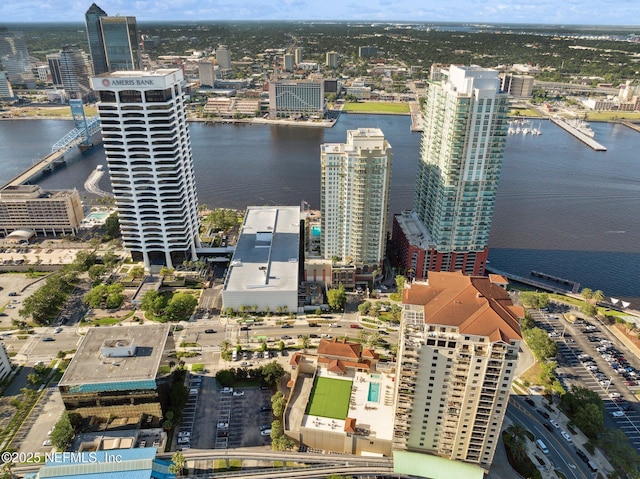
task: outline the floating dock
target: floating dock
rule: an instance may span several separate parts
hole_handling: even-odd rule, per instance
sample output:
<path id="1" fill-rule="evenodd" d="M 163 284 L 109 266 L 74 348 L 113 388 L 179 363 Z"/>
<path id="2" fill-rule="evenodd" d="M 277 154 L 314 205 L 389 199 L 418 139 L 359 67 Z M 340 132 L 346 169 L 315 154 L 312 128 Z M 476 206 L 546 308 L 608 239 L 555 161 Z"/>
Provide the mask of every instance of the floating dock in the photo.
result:
<path id="1" fill-rule="evenodd" d="M 581 141 L 589 146 L 596 151 L 607 151 L 607 148 L 597 142 L 589 136 L 581 132 L 564 121 L 562 119 L 550 118 L 551 122 L 552 122 L 572 135 Z"/>
<path id="2" fill-rule="evenodd" d="M 620 123 L 638 132 L 640 132 L 640 124 L 634 123 L 627 121 L 621 121 Z"/>
<path id="3" fill-rule="evenodd" d="M 571 293 L 578 293 L 580 287 L 580 283 L 567 279 L 558 277 L 540 272 L 536 271 L 531 271 L 531 275 L 537 277 L 571 286 Z"/>

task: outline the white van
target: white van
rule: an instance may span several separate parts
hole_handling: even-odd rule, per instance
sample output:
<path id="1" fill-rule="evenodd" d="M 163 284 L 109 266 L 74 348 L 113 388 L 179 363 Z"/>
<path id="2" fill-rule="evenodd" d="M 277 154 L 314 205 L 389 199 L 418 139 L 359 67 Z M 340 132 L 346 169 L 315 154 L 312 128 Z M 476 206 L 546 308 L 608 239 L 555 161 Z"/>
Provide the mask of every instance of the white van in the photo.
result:
<path id="1" fill-rule="evenodd" d="M 232 361 L 236 361 L 238 359 L 238 355 L 237 350 L 234 349 L 232 352 Z"/>
<path id="2" fill-rule="evenodd" d="M 536 440 L 536 445 L 544 454 L 548 454 L 549 452 L 548 448 L 547 447 L 543 441 L 539 439 Z"/>

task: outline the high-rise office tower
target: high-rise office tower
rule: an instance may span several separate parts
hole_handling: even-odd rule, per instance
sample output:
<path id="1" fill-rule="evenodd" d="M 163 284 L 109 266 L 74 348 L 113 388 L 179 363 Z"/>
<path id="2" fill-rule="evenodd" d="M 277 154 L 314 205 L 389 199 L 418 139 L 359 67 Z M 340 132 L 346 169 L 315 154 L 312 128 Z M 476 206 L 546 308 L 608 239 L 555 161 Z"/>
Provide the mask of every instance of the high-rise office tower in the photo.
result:
<path id="1" fill-rule="evenodd" d="M 455 464 L 443 467 L 442 458 L 469 463 L 479 466 L 475 474 L 467 467 L 465 477 L 484 477 L 481 469 L 488 470 L 492 462 L 508 402 L 510 389 L 517 363 L 521 337 L 519 321 L 524 315 L 523 307 L 514 306 L 505 288 L 507 282 L 502 276 L 479 277 L 467 276 L 459 272 L 431 272 L 427 283 L 414 281 L 403 290 L 403 314 L 395 383 L 396 411 L 393 448 L 405 454 L 404 462 L 410 462 L 423 470 L 434 471 L 428 476 L 437 479 L 460 477 Z"/>
<path id="2" fill-rule="evenodd" d="M 183 74 L 178 68 L 153 71 L 124 71 L 105 74 L 92 79 L 93 88 L 99 95 L 98 109 L 102 126 L 103 143 L 108 163 L 112 187 L 118 209 L 121 229 L 125 246 L 137 261 L 143 260 L 146 268 L 152 265 L 165 265 L 171 267 L 184 261 L 196 259 L 196 247 L 200 246 L 198 234 L 199 224 L 193 161 L 184 105 Z"/>
<path id="3" fill-rule="evenodd" d="M 321 203 L 322 227 L 321 254 L 326 259 L 338 257 L 343 261 L 352 260 L 355 264 L 363 266 L 363 272 L 371 272 L 381 266 L 385 251 L 386 228 L 392 161 L 392 148 L 379 128 L 361 128 L 356 130 L 347 130 L 347 143 L 330 143 L 321 145 Z"/>
<path id="4" fill-rule="evenodd" d="M 132 16 L 122 16 L 110 17 L 100 17 L 103 40 L 105 51 L 108 71 L 133 70 L 137 70 L 141 69 L 140 44 L 137 28 L 136 18 Z"/>
<path id="5" fill-rule="evenodd" d="M 230 51 L 226 45 L 219 45 L 216 51 L 216 60 L 218 65 L 220 69 L 224 70 L 228 70 L 232 69 L 231 56 Z"/>
<path id="6" fill-rule="evenodd" d="M 60 64 L 61 58 L 61 54 L 59 53 L 47 54 L 46 57 L 49 67 L 51 78 L 51 82 L 53 86 L 60 87 L 63 85 L 62 80 L 61 66 Z"/>
<path id="7" fill-rule="evenodd" d="M 138 31 L 135 17 L 127 16 L 110 17 L 99 7 L 94 2 L 85 14 L 87 32 L 94 71 L 96 75 L 110 71 L 129 70 L 140 70 L 141 62 Z"/>
<path id="8" fill-rule="evenodd" d="M 298 47 L 294 49 L 294 60 L 296 65 L 298 65 L 303 62 L 303 48 L 299 47 Z"/>
<path id="9" fill-rule="evenodd" d="M 214 64 L 211 59 L 201 60 L 198 64 L 199 70 L 199 74 L 200 86 L 203 87 L 214 88 L 216 78 Z"/>
<path id="10" fill-rule="evenodd" d="M 500 81 L 497 71 L 475 66 L 451 66 L 446 79 L 429 84 L 424 106 L 424 126 L 414 202 L 414 210 L 430 235 L 432 245 L 427 253 L 423 271 L 461 271 L 472 274 L 484 274 L 488 250 L 489 234 L 507 133 L 507 95 L 500 92 Z M 418 277 L 427 275 L 416 272 Z"/>
<path id="11" fill-rule="evenodd" d="M 293 72 L 294 70 L 294 54 L 288 53 L 284 55 L 283 64 L 284 62 L 284 70 L 288 72 Z"/>
<path id="12" fill-rule="evenodd" d="M 338 66 L 338 53 L 334 51 L 332 51 L 326 53 L 326 66 L 329 68 L 337 68 Z"/>
<path id="13" fill-rule="evenodd" d="M 18 85 L 22 85 L 28 88 L 35 88 L 36 84 L 32 66 L 32 61 L 29 55 L 24 37 L 23 32 L 19 31 L 9 31 L 5 28 L 0 28 L 0 66 L 6 71 L 8 79 L 14 86 Z"/>
<path id="14" fill-rule="evenodd" d="M 90 100 L 95 96 L 90 83 L 91 71 L 91 64 L 88 55 L 82 50 L 73 46 L 64 46 L 59 55 L 59 72 L 63 87 L 71 99 L 77 99 Z"/>
<path id="15" fill-rule="evenodd" d="M 94 74 L 99 75 L 108 71 L 106 56 L 103 40 L 100 19 L 107 16 L 107 13 L 94 3 L 93 3 L 85 14 L 86 26 L 89 46 Z"/>

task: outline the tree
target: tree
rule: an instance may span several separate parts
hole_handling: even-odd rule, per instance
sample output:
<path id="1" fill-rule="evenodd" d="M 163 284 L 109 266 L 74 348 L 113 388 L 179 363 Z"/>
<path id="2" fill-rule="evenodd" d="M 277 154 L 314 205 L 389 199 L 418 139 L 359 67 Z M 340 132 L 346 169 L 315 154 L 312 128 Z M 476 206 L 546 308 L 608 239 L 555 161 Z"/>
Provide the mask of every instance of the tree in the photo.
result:
<path id="1" fill-rule="evenodd" d="M 531 349 L 534 355 L 538 361 L 544 361 L 548 358 L 553 357 L 557 355 L 557 344 L 549 338 L 548 333 L 539 328 L 532 328 L 534 329 L 524 330 L 523 333 L 525 340 Z"/>
<path id="2" fill-rule="evenodd" d="M 186 465 L 186 459 L 184 455 L 180 452 L 175 452 L 172 456 L 172 463 L 169 467 L 169 472 L 177 475 L 178 476 L 182 475 Z"/>
<path id="3" fill-rule="evenodd" d="M 604 417 L 603 412 L 596 404 L 588 403 L 583 406 L 578 407 L 572 419 L 576 426 L 589 438 L 595 440 L 600 435 L 604 428 Z"/>
<path id="4" fill-rule="evenodd" d="M 108 268 L 111 269 L 117 265 L 121 260 L 121 258 L 117 255 L 109 251 L 103 254 L 102 260 L 103 264 Z"/>
<path id="5" fill-rule="evenodd" d="M 132 277 L 137 278 L 143 277 L 145 273 L 144 267 L 139 265 L 137 266 L 132 267 L 129 273 Z"/>
<path id="6" fill-rule="evenodd" d="M 143 296 L 140 307 L 144 311 L 148 311 L 155 315 L 160 315 L 166 306 L 167 301 L 165 296 L 158 292 L 159 291 L 151 290 L 146 292 Z"/>
<path id="7" fill-rule="evenodd" d="M 169 304 L 165 309 L 164 316 L 168 321 L 187 321 L 193 313 L 198 301 L 193 295 L 186 293 L 177 293 L 172 298 Z"/>
<path id="8" fill-rule="evenodd" d="M 629 477 L 636 479 L 638 478 L 638 470 L 640 467 L 640 457 L 635 449 L 629 444 L 628 439 L 624 432 L 618 429 L 611 429 L 607 428 L 602 434 L 598 442 L 599 447 L 603 450 L 607 452 L 607 458 L 612 465 L 619 473 L 621 472 Z"/>
<path id="9" fill-rule="evenodd" d="M 521 461 L 525 459 L 527 455 L 526 438 L 526 428 L 522 424 L 518 423 L 513 423 L 505 430 L 510 434 L 511 438 L 511 452 L 516 460 Z"/>
<path id="10" fill-rule="evenodd" d="M 52 430 L 50 437 L 52 445 L 61 451 L 64 451 L 71 441 L 74 435 L 74 431 L 70 421 L 68 413 L 65 411 Z"/>
<path id="11" fill-rule="evenodd" d="M 300 337 L 301 348 L 306 351 L 310 344 L 310 336 L 307 334 L 305 334 Z"/>
<path id="12" fill-rule="evenodd" d="M 120 234 L 120 226 L 118 214 L 116 211 L 106 218 L 103 229 L 104 229 L 104 236 L 107 241 L 111 239 L 117 238 Z"/>
<path id="13" fill-rule="evenodd" d="M 404 275 L 397 275 L 395 278 L 396 285 L 398 293 L 401 293 L 404 288 L 405 283 L 406 279 Z"/>
<path id="14" fill-rule="evenodd" d="M 592 299 L 593 295 L 593 291 L 589 288 L 583 288 L 580 292 L 581 296 L 586 300 L 588 301 Z"/>
<path id="15" fill-rule="evenodd" d="M 598 302 L 602 301 L 604 299 L 604 295 L 603 291 L 599 290 L 595 290 L 597 291 L 594 291 L 592 297 L 593 301 L 597 303 Z"/>
<path id="16" fill-rule="evenodd" d="M 528 291 L 524 291 L 519 294 L 520 301 L 526 306 L 538 309 L 540 309 L 548 306 L 549 302 L 549 298 L 547 293 L 539 293 Z"/>
<path id="17" fill-rule="evenodd" d="M 371 307 L 371 302 L 367 301 L 365 301 L 358 306 L 358 310 L 360 314 L 364 316 L 368 315 Z"/>
<path id="18" fill-rule="evenodd" d="M 266 383 L 270 385 L 274 384 L 284 375 L 285 371 L 281 365 L 275 361 L 270 362 L 262 367 L 262 375 Z"/>
<path id="19" fill-rule="evenodd" d="M 343 284 L 341 282 L 337 288 L 332 288 L 327 291 L 328 303 L 331 309 L 335 311 L 342 309 L 346 303 L 346 292 Z"/>
<path id="20" fill-rule="evenodd" d="M 590 303 L 583 303 L 580 307 L 580 311 L 584 314 L 591 317 L 595 317 L 597 314 L 597 308 L 594 304 Z"/>
<path id="21" fill-rule="evenodd" d="M 273 395 L 271 399 L 273 415 L 276 417 L 282 417 L 286 404 L 282 393 L 279 391 Z"/>
<path id="22" fill-rule="evenodd" d="M 105 265 L 93 264 L 95 265 L 90 266 L 87 272 L 89 277 L 92 281 L 93 283 L 97 283 L 102 277 L 106 272 L 107 269 Z"/>

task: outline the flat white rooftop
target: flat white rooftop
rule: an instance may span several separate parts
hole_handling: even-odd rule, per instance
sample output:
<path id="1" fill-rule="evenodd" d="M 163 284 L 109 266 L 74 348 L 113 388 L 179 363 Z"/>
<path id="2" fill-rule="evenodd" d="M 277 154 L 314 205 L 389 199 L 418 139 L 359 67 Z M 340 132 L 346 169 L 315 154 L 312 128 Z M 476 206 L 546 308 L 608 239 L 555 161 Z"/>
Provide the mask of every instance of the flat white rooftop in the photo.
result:
<path id="1" fill-rule="evenodd" d="M 259 207 L 248 207 L 229 269 L 224 289 L 225 292 L 276 291 L 297 291 L 298 284 L 299 244 L 301 211 L 299 206 L 269 206 Z"/>
<path id="2" fill-rule="evenodd" d="M 404 211 L 400 214 L 395 215 L 396 220 L 410 245 L 425 250 L 435 246 L 433 241 L 429 233 L 414 211 Z"/>

